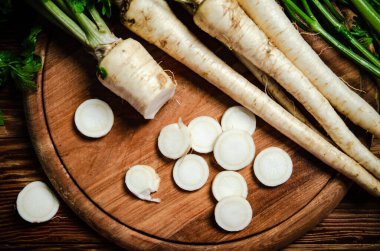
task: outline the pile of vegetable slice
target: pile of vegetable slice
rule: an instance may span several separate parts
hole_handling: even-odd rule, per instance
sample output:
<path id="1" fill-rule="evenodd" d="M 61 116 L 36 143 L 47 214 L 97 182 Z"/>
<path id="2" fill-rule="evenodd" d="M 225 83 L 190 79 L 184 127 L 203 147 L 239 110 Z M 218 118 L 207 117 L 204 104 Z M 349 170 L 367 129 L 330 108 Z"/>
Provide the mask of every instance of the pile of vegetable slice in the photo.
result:
<path id="1" fill-rule="evenodd" d="M 158 139 L 158 149 L 164 157 L 176 160 L 172 172 L 173 178 L 176 185 L 184 191 L 195 191 L 202 188 L 207 182 L 209 175 L 209 166 L 206 160 L 198 154 L 188 153 L 190 149 L 202 154 L 213 152 L 215 159 L 219 166 L 226 170 L 217 174 L 212 183 L 211 191 L 217 202 L 214 212 L 217 224 L 226 231 L 239 231 L 247 227 L 251 221 L 253 212 L 250 204 L 247 200 L 248 186 L 243 176 L 236 171 L 246 167 L 252 163 L 255 153 L 255 147 L 252 136 L 256 127 L 256 119 L 255 115 L 242 106 L 235 106 L 226 110 L 221 120 L 222 127 L 215 118 L 207 116 L 200 116 L 191 120 L 187 127 L 180 118 L 177 123 L 167 125 L 161 129 Z M 292 173 L 292 162 L 288 154 L 279 148 L 271 147 L 260 152 L 253 166 L 257 179 L 265 186 L 277 186 L 287 181 Z M 160 199 L 152 199 L 150 194 L 158 190 L 159 178 L 152 167 L 143 165 L 137 165 L 128 169 L 125 180 L 126 185 L 130 191 L 140 199 L 160 203 Z"/>

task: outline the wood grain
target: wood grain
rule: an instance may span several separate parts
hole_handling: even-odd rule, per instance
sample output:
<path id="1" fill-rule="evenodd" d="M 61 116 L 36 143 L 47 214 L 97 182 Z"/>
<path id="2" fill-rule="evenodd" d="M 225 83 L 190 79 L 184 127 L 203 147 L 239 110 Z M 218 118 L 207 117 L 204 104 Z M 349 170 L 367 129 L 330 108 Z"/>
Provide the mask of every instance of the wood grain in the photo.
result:
<path id="1" fill-rule="evenodd" d="M 117 250 L 116 246 L 98 235 L 82 221 L 62 202 L 57 217 L 45 224 L 31 225 L 21 220 L 14 209 L 14 203 L 18 192 L 30 181 L 41 180 L 48 181 L 38 162 L 27 133 L 25 120 L 21 103 L 22 96 L 12 88 L 8 87 L 0 89 L 0 107 L 4 112 L 6 117 L 12 118 L 12 123 L 7 120 L 7 130 L 0 130 L 0 189 L 0 249 L 7 250 L 86 250 L 90 249 L 99 250 Z M 285 250 L 364 250 L 380 250 L 380 215 L 378 200 L 368 195 L 362 190 L 354 185 L 345 198 L 330 215 L 317 226 L 288 246 Z M 5 44 L 10 48 L 14 48 L 18 38 L 0 38 L 1 45 Z M 12 35 L 17 33 L 12 26 Z M 159 57 L 163 55 L 158 53 Z"/>
<path id="2" fill-rule="evenodd" d="M 175 186 L 171 178 L 171 169 L 174 163 L 163 158 L 157 150 L 156 141 L 160 129 L 165 125 L 176 122 L 180 116 L 186 124 L 193 118 L 200 115 L 207 115 L 220 119 L 224 110 L 235 103 L 222 93 L 172 59 L 160 53 L 152 45 L 147 47 L 161 64 L 164 69 L 169 68 L 174 72 L 178 85 L 176 96 L 161 110 L 156 119 L 148 122 L 143 120 L 131 107 L 99 84 L 92 73 L 94 63 L 75 42 L 53 34 L 53 39 L 46 44 L 45 65 L 39 84 L 39 91 L 26 99 L 28 120 L 33 142 L 40 160 L 49 178 L 66 202 L 93 227 L 108 238 L 125 247 L 146 248 L 207 249 L 214 245 L 221 249 L 242 247 L 247 248 L 278 248 L 290 242 L 318 223 L 339 201 L 347 190 L 347 185 L 339 179 L 335 178 L 331 170 L 262 121 L 258 120 L 258 128 L 254 136 L 258 152 L 269 146 L 280 146 L 292 156 L 295 171 L 290 181 L 280 187 L 268 189 L 260 185 L 253 177 L 251 168 L 245 168 L 241 173 L 246 179 L 250 188 L 248 199 L 253 206 L 255 213 L 251 225 L 243 231 L 235 233 L 227 233 L 220 230 L 213 221 L 213 208 L 215 203 L 210 192 L 210 186 L 212 179 L 219 170 L 210 156 L 204 156 L 211 167 L 209 180 L 204 188 L 194 193 L 183 192 Z M 110 134 L 99 140 L 92 140 L 82 137 L 76 130 L 73 124 L 73 115 L 77 106 L 86 99 L 96 97 L 109 103 L 115 114 L 115 124 Z M 162 198 L 162 203 L 154 205 L 138 200 L 129 194 L 123 183 L 123 178 L 128 167 L 139 163 L 152 165 L 162 177 L 160 189 L 156 196 Z M 230 53 L 225 49 L 221 49 L 222 53 Z M 202 235 L 196 230 L 202 229 Z"/>

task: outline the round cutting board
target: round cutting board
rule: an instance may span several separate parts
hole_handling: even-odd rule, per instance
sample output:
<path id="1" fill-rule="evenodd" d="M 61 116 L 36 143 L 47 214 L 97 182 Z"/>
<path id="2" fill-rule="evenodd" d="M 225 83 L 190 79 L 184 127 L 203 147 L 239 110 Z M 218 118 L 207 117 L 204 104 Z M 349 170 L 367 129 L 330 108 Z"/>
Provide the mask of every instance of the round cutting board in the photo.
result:
<path id="1" fill-rule="evenodd" d="M 222 230 L 216 225 L 213 214 L 216 201 L 211 194 L 211 184 L 215 175 L 222 170 L 214 161 L 211 154 L 202 155 L 209 163 L 210 175 L 204 187 L 194 192 L 183 191 L 175 185 L 172 176 L 173 161 L 164 158 L 157 149 L 157 138 L 161 128 L 182 118 L 185 123 L 198 116 L 205 115 L 220 119 L 224 111 L 229 107 L 237 104 L 227 96 L 187 68 L 159 50 L 139 39 L 162 67 L 169 70 L 177 82 L 177 89 L 174 98 L 166 104 L 153 120 L 145 120 L 127 103 L 101 85 L 95 77 L 96 63 L 81 45 L 57 30 L 40 43 L 40 53 L 46 62 L 38 80 L 38 91 L 26 96 L 26 112 L 31 138 L 40 161 L 53 186 L 67 204 L 85 221 L 101 234 L 123 247 L 139 249 L 181 249 L 185 250 L 226 249 L 269 249 L 280 248 L 299 237 L 325 217 L 339 202 L 348 189 L 350 183 L 259 118 L 254 138 L 257 153 L 269 146 L 280 147 L 289 153 L 294 164 L 293 175 L 285 184 L 274 188 L 263 187 L 254 177 L 251 164 L 239 172 L 247 180 L 249 192 L 247 198 L 253 209 L 252 223 L 243 231 L 231 233 Z M 111 107 L 115 116 L 115 123 L 110 133 L 101 139 L 90 139 L 83 136 L 76 130 L 73 120 L 75 110 L 84 100 L 96 98 L 106 101 Z M 161 177 L 160 189 L 153 196 L 162 200 L 159 204 L 139 200 L 128 191 L 124 183 L 125 174 L 128 168 L 137 164 L 151 165 Z M 206 39 L 207 44 L 231 65 L 243 70 L 229 51 L 211 39 Z M 346 73 L 355 75 L 347 67 L 342 67 Z M 124 32 L 121 37 L 132 36 Z M 123 29 L 116 24 L 116 31 Z"/>

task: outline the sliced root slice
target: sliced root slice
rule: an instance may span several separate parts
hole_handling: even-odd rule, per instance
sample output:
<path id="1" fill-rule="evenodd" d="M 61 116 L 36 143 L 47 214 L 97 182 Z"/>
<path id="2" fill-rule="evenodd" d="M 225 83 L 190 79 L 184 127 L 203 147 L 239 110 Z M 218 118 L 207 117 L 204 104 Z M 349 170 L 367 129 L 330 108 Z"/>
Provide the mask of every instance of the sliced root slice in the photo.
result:
<path id="1" fill-rule="evenodd" d="M 219 201 L 227 197 L 232 196 L 239 196 L 243 198 L 247 198 L 248 190 L 247 183 L 242 175 L 234 171 L 222 171 L 216 175 L 213 181 L 212 186 L 212 192 L 216 200 Z"/>
<path id="2" fill-rule="evenodd" d="M 181 157 L 187 153 L 191 149 L 190 134 L 189 130 L 184 124 L 180 118 L 178 123 L 168 125 L 163 128 L 162 129 L 158 138 L 158 147 L 161 153 L 166 157 L 172 159 L 177 159 Z"/>
<path id="3" fill-rule="evenodd" d="M 218 225 L 222 228 L 227 231 L 238 231 L 242 230 L 247 227 L 250 223 L 252 219 L 252 210 L 251 206 L 247 200 L 239 196 L 234 196 L 230 197 L 227 197 L 218 202 L 216 206 L 214 211 L 215 219 Z"/>
<path id="4" fill-rule="evenodd" d="M 155 202 L 159 203 L 160 199 L 151 197 L 151 193 L 155 192 L 159 189 L 160 179 L 158 175 L 152 167 L 145 165 L 135 165 L 128 169 L 126 174 L 125 181 L 127 188 L 135 195 L 139 198 L 143 200 Z"/>
<path id="5" fill-rule="evenodd" d="M 191 139 L 191 147 L 196 151 L 200 153 L 208 153 L 212 152 L 215 142 L 218 136 L 222 133 L 222 129 L 218 121 L 211 117 L 207 116 L 201 116 L 194 119 L 189 123 L 188 127 L 190 131 Z"/>
<path id="6" fill-rule="evenodd" d="M 260 182 L 265 185 L 271 187 L 280 185 L 287 181 L 290 177 L 292 173 L 293 166 L 292 161 L 289 155 L 283 150 L 277 147 L 269 147 L 259 153 L 256 158 L 253 167 L 255 175 Z"/>
<path id="7" fill-rule="evenodd" d="M 40 223 L 45 222 L 53 218 L 57 212 L 59 207 L 59 202 L 55 195 L 49 188 L 46 184 L 40 181 L 36 181 L 30 183 L 22 189 L 17 198 L 16 202 L 17 210 L 20 216 L 25 220 L 32 223 Z"/>
<path id="8" fill-rule="evenodd" d="M 254 157 L 255 151 L 255 146 L 251 135 L 244 131 L 240 130 L 229 130 L 224 132 L 220 135 L 216 141 L 214 148 L 214 155 L 215 159 L 220 166 L 227 170 L 239 170 L 251 163 Z"/>
<path id="9" fill-rule="evenodd" d="M 74 121 L 77 128 L 82 134 L 88 137 L 95 138 L 99 138 L 104 136 L 109 133 L 113 125 L 114 121 L 114 116 L 112 111 L 109 105 L 103 101 L 98 99 L 90 99 L 83 102 L 76 110 L 75 115 Z"/>
<path id="10" fill-rule="evenodd" d="M 209 168 L 207 162 L 201 156 L 193 154 L 188 154 L 183 157 L 176 162 L 173 169 L 173 177 L 176 184 L 181 188 L 188 191 L 193 191 L 201 188 L 206 182 L 208 178 L 209 174 Z"/>
<path id="11" fill-rule="evenodd" d="M 223 115 L 221 122 L 221 124 L 223 131 L 226 131 L 231 129 L 235 129 L 247 131 L 251 136 L 254 132 L 256 128 L 256 116 L 250 111 L 244 107 L 240 106 L 235 106 L 228 109 L 227 109 Z"/>

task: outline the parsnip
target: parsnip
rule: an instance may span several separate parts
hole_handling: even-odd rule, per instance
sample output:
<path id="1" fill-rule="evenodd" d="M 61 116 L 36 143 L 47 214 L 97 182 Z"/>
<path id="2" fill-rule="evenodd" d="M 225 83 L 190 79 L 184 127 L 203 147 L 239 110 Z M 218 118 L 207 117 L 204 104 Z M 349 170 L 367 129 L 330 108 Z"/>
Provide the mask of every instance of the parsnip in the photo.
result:
<path id="1" fill-rule="evenodd" d="M 190 132 L 191 140 L 191 145 L 192 149 L 200 153 L 208 153 L 212 152 L 215 142 L 218 136 L 222 133 L 222 129 L 218 121 L 211 117 L 207 116 L 200 116 L 191 120 L 188 126 Z"/>
<path id="2" fill-rule="evenodd" d="M 18 195 L 16 203 L 17 210 L 20 216 L 25 220 L 31 223 L 40 223 L 45 222 L 53 218 L 56 214 L 59 208 L 59 202 L 54 194 L 46 184 L 40 181 L 34 181 L 25 186 Z"/>
<path id="3" fill-rule="evenodd" d="M 280 148 L 276 147 L 268 147 L 262 151 L 256 156 L 253 167 L 254 173 L 258 180 L 263 184 L 270 187 L 277 186 L 286 182 L 290 177 L 292 173 L 293 168 L 293 164 L 291 159 L 289 155 L 285 151 Z"/>
<path id="4" fill-rule="evenodd" d="M 97 99 L 89 99 L 80 104 L 76 110 L 74 118 L 75 125 L 80 132 L 87 137 L 96 138 L 102 137 L 109 133 L 113 125 L 114 121 L 114 116 L 112 110 L 108 104 L 101 100 Z"/>
<path id="5" fill-rule="evenodd" d="M 346 116 L 356 124 L 364 128 L 378 137 L 380 137 L 380 115 L 369 104 L 353 91 L 336 76 L 330 68 L 324 64 L 324 63 L 316 53 L 302 37 L 286 16 L 281 7 L 275 0 L 237 0 L 241 6 L 259 27 L 270 39 L 305 75 L 331 103 L 337 110 Z"/>
<path id="6" fill-rule="evenodd" d="M 194 15 L 194 22 L 202 29 L 225 44 L 230 48 L 242 55 L 252 63 L 275 79 L 280 84 L 298 100 L 316 119 L 340 148 L 378 178 L 380 178 L 380 160 L 361 143 L 349 129 L 327 100 L 313 85 L 285 56 L 282 52 L 272 45 L 266 36 L 249 17 L 245 14 L 236 1 L 232 0 L 205 0 L 198 7 Z"/>
<path id="7" fill-rule="evenodd" d="M 254 132 L 256 128 L 256 118 L 254 114 L 250 111 L 244 107 L 240 106 L 234 106 L 229 108 L 224 112 L 224 113 L 221 120 L 221 123 L 223 131 L 226 131 L 232 129 L 242 130 L 247 132 L 252 135 L 253 135 Z"/>
<path id="8" fill-rule="evenodd" d="M 149 42 L 154 44 L 207 80 L 222 91 L 257 115 L 328 165 L 345 175 L 357 183 L 373 195 L 380 196 L 380 182 L 356 162 L 326 141 L 318 134 L 296 119 L 257 88 L 227 65 L 206 47 L 181 23 L 171 11 L 164 0 L 134 0 L 130 1 L 124 1 L 120 6 L 122 10 L 121 16 L 123 24 Z"/>
<path id="9" fill-rule="evenodd" d="M 99 63 L 99 68 L 104 69 L 108 74 L 104 77 L 98 73 L 98 80 L 109 89 L 122 98 L 128 101 L 138 112 L 142 114 L 145 119 L 153 119 L 159 110 L 174 94 L 175 90 L 175 86 L 171 79 L 139 42 L 133 39 L 126 39 L 115 46 Z"/>
<path id="10" fill-rule="evenodd" d="M 27 2 L 54 24 L 61 28 L 82 43 L 90 53 L 94 55 L 98 62 L 97 76 L 101 83 L 133 106 L 145 119 L 153 119 L 158 110 L 174 95 L 175 89 L 175 85 L 171 79 L 138 41 L 130 38 L 122 40 L 113 34 L 98 12 L 94 3 L 86 0 L 78 1 L 29 0 Z"/>
<path id="11" fill-rule="evenodd" d="M 207 163 L 204 158 L 198 155 L 194 154 L 188 154 L 176 161 L 173 170 L 173 178 L 175 182 L 178 186 L 184 190 L 190 191 L 194 191 L 199 189 L 206 183 L 209 176 L 209 168 Z"/>
<path id="12" fill-rule="evenodd" d="M 245 199 L 239 196 L 230 196 L 232 197 L 227 197 L 218 202 L 216 206 L 214 211 L 215 219 L 218 225 L 225 230 L 233 232 L 242 230 L 248 226 L 252 220 L 252 214 L 253 216 L 252 208 L 249 202 Z"/>

